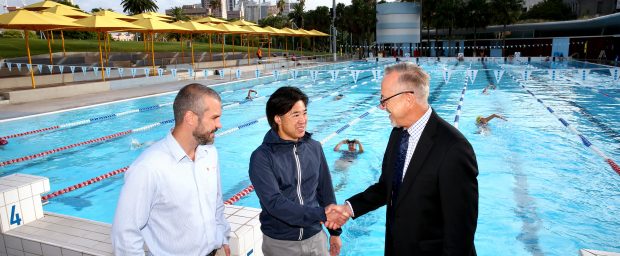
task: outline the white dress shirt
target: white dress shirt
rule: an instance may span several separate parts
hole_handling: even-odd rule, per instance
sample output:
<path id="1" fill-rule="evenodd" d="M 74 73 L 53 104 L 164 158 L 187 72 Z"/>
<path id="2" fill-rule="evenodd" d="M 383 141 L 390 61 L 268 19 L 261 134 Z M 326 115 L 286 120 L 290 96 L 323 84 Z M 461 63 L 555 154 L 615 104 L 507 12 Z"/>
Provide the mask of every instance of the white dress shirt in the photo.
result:
<path id="1" fill-rule="evenodd" d="M 199 146 L 196 150 L 195 161 L 191 160 L 172 135 L 168 133 L 167 137 L 151 146 L 136 159 L 125 174 L 125 181 L 119 198 L 112 229 L 112 242 L 115 255 L 144 255 L 143 245 L 145 242 L 151 255 L 189 255 L 203 256 L 227 243 L 230 227 L 224 216 L 224 205 L 222 199 L 217 149 L 212 145 Z"/>
<path id="2" fill-rule="evenodd" d="M 413 125 L 406 129 L 410 136 L 408 140 L 408 145 L 405 163 L 404 163 L 402 179 L 404 180 L 407 170 L 422 133 L 430 117 L 432 110 L 430 106 L 429 106 L 426 112 L 422 116 L 421 118 L 416 121 Z"/>

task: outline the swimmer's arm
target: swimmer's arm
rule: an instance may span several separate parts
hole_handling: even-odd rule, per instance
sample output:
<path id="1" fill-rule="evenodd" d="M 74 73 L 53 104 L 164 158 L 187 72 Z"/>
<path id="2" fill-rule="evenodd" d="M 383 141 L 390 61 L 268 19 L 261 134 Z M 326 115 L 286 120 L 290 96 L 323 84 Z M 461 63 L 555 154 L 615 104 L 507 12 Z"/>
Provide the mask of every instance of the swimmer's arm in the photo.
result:
<path id="1" fill-rule="evenodd" d="M 361 153 L 365 152 L 364 151 L 362 144 L 359 142 L 360 141 L 356 139 L 355 141 L 359 148 L 358 152 Z"/>
<path id="2" fill-rule="evenodd" d="M 340 148 L 342 144 L 347 143 L 345 142 L 347 141 L 343 140 L 341 141 L 335 146 L 333 150 L 335 151 L 339 151 Z"/>

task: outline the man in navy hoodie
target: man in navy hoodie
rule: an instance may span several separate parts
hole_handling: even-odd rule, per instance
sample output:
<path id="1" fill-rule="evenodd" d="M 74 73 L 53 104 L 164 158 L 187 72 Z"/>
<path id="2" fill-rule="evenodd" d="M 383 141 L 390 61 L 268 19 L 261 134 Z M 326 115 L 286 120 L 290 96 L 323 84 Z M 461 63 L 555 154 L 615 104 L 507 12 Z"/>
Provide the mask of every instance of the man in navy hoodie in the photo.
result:
<path id="1" fill-rule="evenodd" d="M 270 96 L 266 108 L 267 118 L 271 128 L 264 137 L 264 141 L 252 154 L 250 162 L 249 176 L 259 198 L 262 211 L 260 215 L 261 229 L 264 235 L 262 248 L 264 255 L 328 255 L 327 236 L 322 229 L 322 223 L 333 221 L 342 225 L 348 217 L 347 213 L 331 210 L 336 203 L 331 177 L 321 144 L 311 138 L 311 134 L 306 131 L 308 97 L 296 87 L 281 87 Z M 339 236 L 342 231 L 339 227 L 337 230 L 330 230 L 329 252 L 332 256 L 339 254 L 341 243 Z"/>

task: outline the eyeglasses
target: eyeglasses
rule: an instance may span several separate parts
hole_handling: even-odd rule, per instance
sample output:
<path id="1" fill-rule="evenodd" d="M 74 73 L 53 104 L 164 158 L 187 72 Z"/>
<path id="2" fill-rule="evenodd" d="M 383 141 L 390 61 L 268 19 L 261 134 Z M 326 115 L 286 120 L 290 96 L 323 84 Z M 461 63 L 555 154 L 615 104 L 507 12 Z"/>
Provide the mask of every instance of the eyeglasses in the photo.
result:
<path id="1" fill-rule="evenodd" d="M 401 94 L 407 93 L 411 93 L 414 94 L 414 91 L 402 91 L 384 99 L 380 99 L 380 106 L 385 108 L 386 106 L 386 102 L 391 99 Z"/>

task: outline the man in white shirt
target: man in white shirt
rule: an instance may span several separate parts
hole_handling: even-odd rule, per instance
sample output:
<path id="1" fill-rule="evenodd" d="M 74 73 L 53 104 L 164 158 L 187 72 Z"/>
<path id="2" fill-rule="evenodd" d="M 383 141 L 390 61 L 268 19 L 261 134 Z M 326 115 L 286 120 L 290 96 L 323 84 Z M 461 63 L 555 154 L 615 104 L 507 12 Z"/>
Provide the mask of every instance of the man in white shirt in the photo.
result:
<path id="1" fill-rule="evenodd" d="M 217 149 L 213 146 L 216 131 L 221 128 L 220 117 L 222 113 L 220 96 L 212 89 L 200 84 L 189 84 L 180 90 L 173 104 L 175 127 L 170 134 L 147 149 L 133 163 L 125 174 L 125 180 L 118 203 L 112 228 L 112 242 L 115 255 L 145 255 L 144 244 L 148 247 L 148 255 L 215 255 L 216 249 L 223 248 L 226 255 L 231 255 L 228 243 L 230 227 L 224 216 L 224 205 L 222 199 Z"/>

